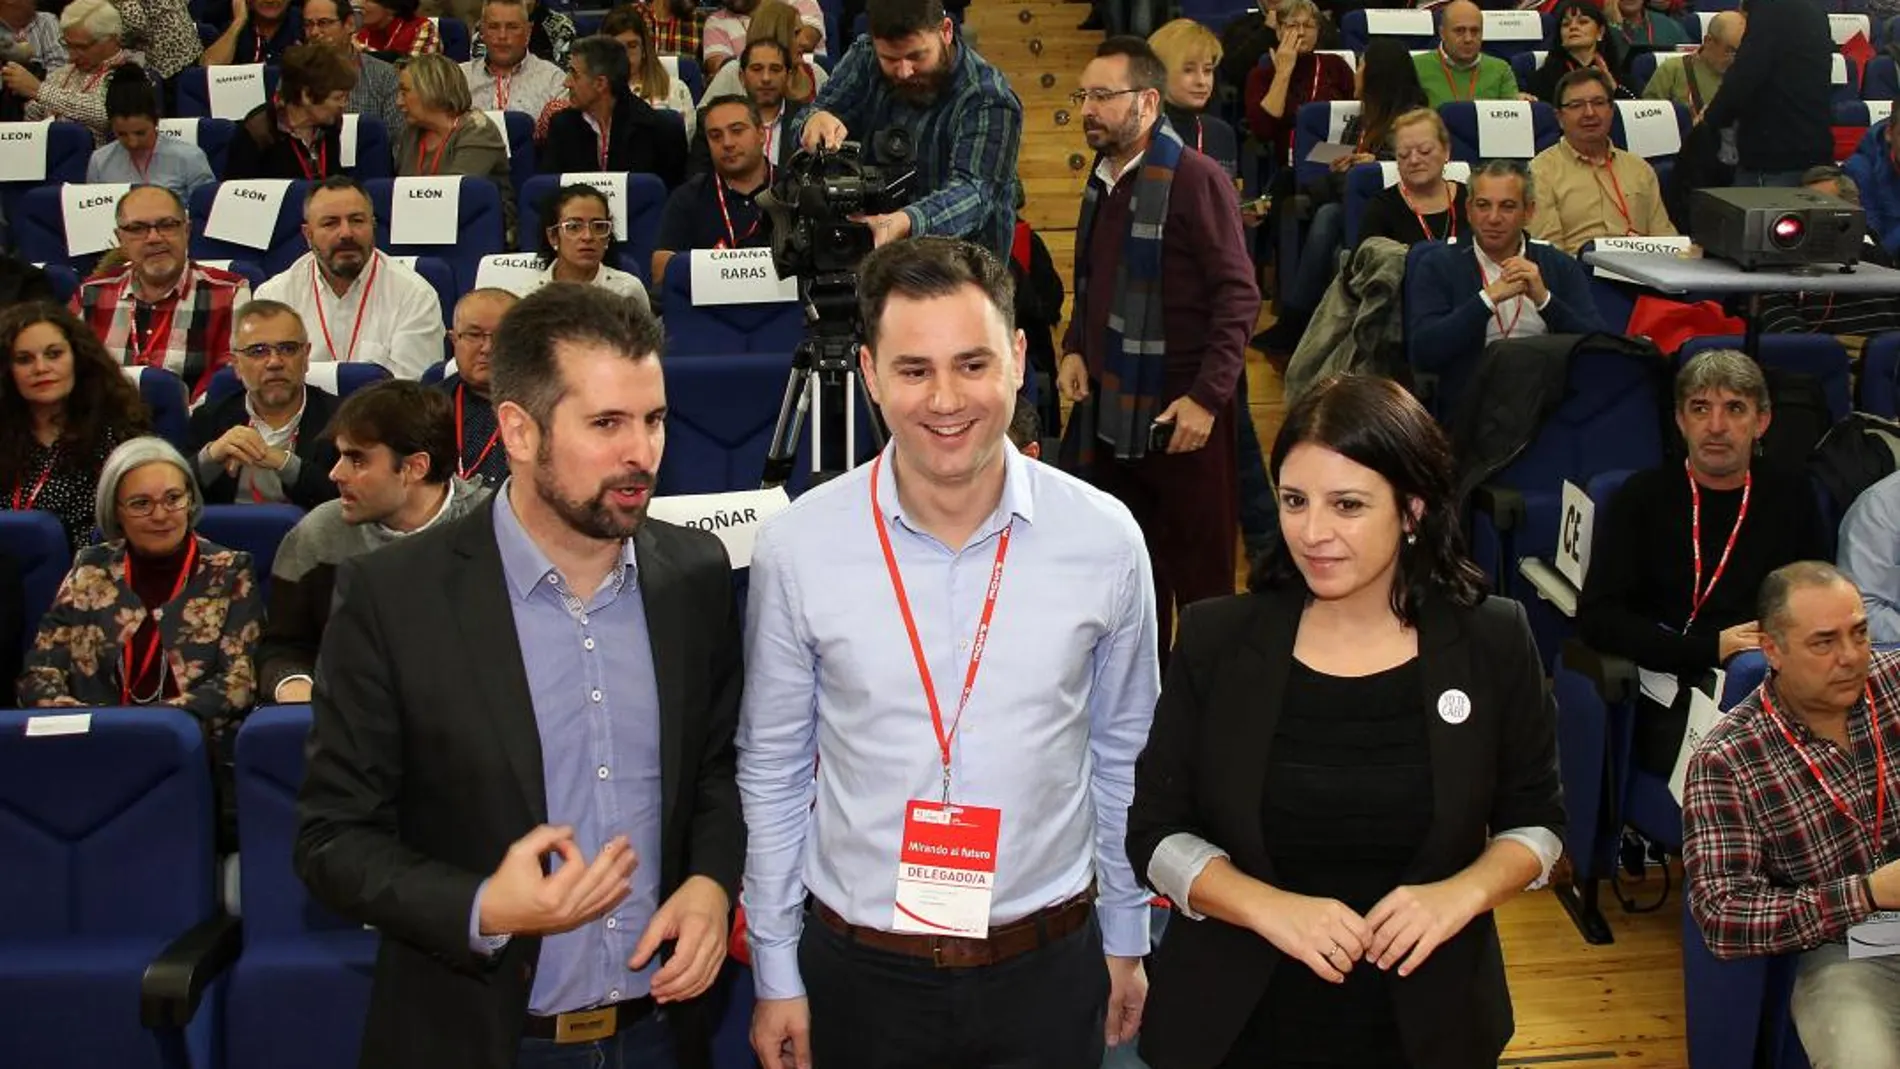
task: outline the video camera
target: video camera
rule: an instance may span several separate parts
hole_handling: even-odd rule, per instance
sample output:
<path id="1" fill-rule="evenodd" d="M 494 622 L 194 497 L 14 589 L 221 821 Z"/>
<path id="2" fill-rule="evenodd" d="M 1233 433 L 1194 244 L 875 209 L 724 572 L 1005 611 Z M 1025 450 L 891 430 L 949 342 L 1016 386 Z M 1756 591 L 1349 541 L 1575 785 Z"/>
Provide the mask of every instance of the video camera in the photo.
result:
<path id="1" fill-rule="evenodd" d="M 853 272 L 874 245 L 869 225 L 851 220 L 854 215 L 887 214 L 908 206 L 916 173 L 911 135 L 903 128 L 891 128 L 872 136 L 877 165 L 863 162 L 860 143 L 846 141 L 836 150 L 798 150 L 779 171 L 775 182 L 757 201 L 772 220 L 772 254 L 781 278 L 795 275 L 801 278 Z"/>

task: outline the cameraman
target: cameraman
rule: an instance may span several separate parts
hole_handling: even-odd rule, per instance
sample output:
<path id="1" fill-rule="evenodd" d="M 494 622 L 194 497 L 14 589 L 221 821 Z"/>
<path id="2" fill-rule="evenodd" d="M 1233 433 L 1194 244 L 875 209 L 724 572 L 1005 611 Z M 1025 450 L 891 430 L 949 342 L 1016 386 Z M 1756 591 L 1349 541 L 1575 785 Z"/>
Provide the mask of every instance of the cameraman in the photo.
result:
<path id="1" fill-rule="evenodd" d="M 1022 107 L 1003 75 L 962 43 L 940 0 L 869 0 L 869 35 L 859 38 L 838 63 L 811 110 L 794 122 L 793 133 L 805 149 L 834 148 L 849 137 L 865 141 L 864 162 L 879 165 L 871 135 L 897 127 L 910 131 L 917 172 L 916 188 L 927 191 L 901 212 L 865 217 L 877 245 L 921 234 L 967 237 L 1004 259 L 1010 254 L 1018 156 L 1022 130 Z"/>

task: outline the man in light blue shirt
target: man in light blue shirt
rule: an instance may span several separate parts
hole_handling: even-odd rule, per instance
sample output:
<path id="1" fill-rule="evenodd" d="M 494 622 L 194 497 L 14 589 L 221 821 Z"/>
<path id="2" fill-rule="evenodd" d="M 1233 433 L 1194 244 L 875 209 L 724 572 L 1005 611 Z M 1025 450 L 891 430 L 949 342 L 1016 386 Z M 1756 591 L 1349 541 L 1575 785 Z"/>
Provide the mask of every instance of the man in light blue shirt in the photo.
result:
<path id="1" fill-rule="evenodd" d="M 95 150 L 89 161 L 86 180 L 90 183 L 121 183 L 162 186 L 172 191 L 182 203 L 188 203 L 193 189 L 216 182 L 205 153 L 196 144 L 161 134 L 158 127 L 159 108 L 153 86 L 136 67 L 126 67 L 110 76 L 104 100 L 112 139 Z"/>
<path id="2" fill-rule="evenodd" d="M 1024 458 L 1005 441 L 1026 355 L 1007 271 L 988 252 L 961 240 L 929 237 L 882 246 L 862 265 L 860 299 L 867 338 L 860 369 L 893 433 L 877 461 L 812 490 L 761 529 L 752 561 L 738 772 L 749 837 L 744 891 L 758 996 L 751 1041 L 763 1062 L 835 1069 L 993 1065 L 1090 1066 L 1136 1031 L 1146 990 L 1147 906 L 1122 845 L 1135 759 L 1145 742 L 1159 684 L 1154 586 L 1138 526 L 1121 503 L 1051 467 Z"/>
<path id="3" fill-rule="evenodd" d="M 37 10 L 34 0 L 0 0 L 0 51 L 7 53 L 7 58 L 23 63 L 37 60 L 48 73 L 70 62 L 62 40 L 57 14 Z"/>
<path id="4" fill-rule="evenodd" d="M 1861 590 L 1872 640 L 1878 643 L 1900 643 L 1900 471 L 1882 478 L 1861 492 L 1849 508 L 1839 529 L 1838 567 Z"/>

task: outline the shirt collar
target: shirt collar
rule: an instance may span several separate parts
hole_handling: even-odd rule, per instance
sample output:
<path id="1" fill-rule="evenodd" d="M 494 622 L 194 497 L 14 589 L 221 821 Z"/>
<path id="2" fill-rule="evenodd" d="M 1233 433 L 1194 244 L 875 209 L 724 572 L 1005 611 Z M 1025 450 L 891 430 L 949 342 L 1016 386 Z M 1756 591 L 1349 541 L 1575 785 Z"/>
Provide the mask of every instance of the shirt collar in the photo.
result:
<path id="1" fill-rule="evenodd" d="M 135 305 L 154 305 L 166 300 L 175 298 L 181 302 L 188 300 L 193 292 L 196 280 L 200 270 L 196 262 L 188 258 L 183 271 L 171 289 L 157 302 L 146 302 L 139 295 L 138 285 L 134 268 L 128 264 L 125 268 L 125 281 L 123 295 Z"/>
<path id="2" fill-rule="evenodd" d="M 1472 243 L 1472 247 L 1481 264 L 1486 265 L 1495 270 L 1501 270 L 1501 264 L 1488 256 L 1474 236 Z M 1516 256 L 1526 256 L 1528 252 L 1528 239 L 1520 233 L 1520 244 Z"/>
<path id="3" fill-rule="evenodd" d="M 1003 491 L 996 510 L 971 540 L 972 544 L 1001 529 L 1007 521 L 1017 517 L 1030 524 L 1034 523 L 1033 465 L 1039 463 L 1024 457 L 1016 447 L 1005 439 L 1000 446 L 1004 454 L 1005 476 Z M 900 523 L 912 530 L 919 529 L 906 520 L 895 482 L 895 456 L 897 444 L 893 438 L 881 455 L 883 459 L 877 472 L 877 492 L 885 521 L 894 526 Z"/>
<path id="4" fill-rule="evenodd" d="M 1118 172 L 1113 172 L 1111 162 L 1105 154 L 1099 161 L 1093 174 L 1097 177 L 1111 193 L 1120 182 L 1139 167 L 1146 154 L 1146 148 L 1129 160 L 1127 164 Z"/>
<path id="5" fill-rule="evenodd" d="M 495 533 L 506 582 L 519 600 L 526 601 L 538 585 L 559 574 L 551 561 L 520 523 L 511 501 L 512 476 L 494 491 L 492 507 Z M 633 538 L 622 541 L 621 568 L 626 579 L 637 583 L 637 557 Z M 573 592 L 577 597 L 592 598 L 591 592 Z"/>
<path id="6" fill-rule="evenodd" d="M 338 296 L 324 280 L 321 268 L 316 261 L 316 255 L 313 251 L 305 254 L 309 261 L 317 292 L 325 299 L 348 302 L 356 295 L 358 287 L 364 285 L 372 272 L 378 270 L 378 264 L 385 254 L 379 249 L 373 249 L 363 268 L 351 282 L 342 295 Z M 363 314 L 368 314 L 366 306 Z"/>
<path id="7" fill-rule="evenodd" d="M 1460 71 L 1469 71 L 1478 69 L 1481 65 L 1484 53 L 1480 52 L 1471 62 L 1464 64 L 1451 60 L 1442 45 L 1437 49 L 1440 62 L 1450 69 Z"/>
<path id="8" fill-rule="evenodd" d="M 1575 147 L 1567 137 L 1561 137 L 1560 143 L 1568 154 L 1578 162 L 1592 166 L 1599 165 Z M 1614 144 L 1606 142 L 1606 149 L 1602 164 L 1607 165 L 1613 164 L 1617 154 L 1617 150 Z"/>
<path id="9" fill-rule="evenodd" d="M 294 435 L 299 427 L 307 406 L 308 388 L 301 390 L 299 407 L 289 421 L 280 429 L 272 429 L 261 418 L 254 406 L 251 392 L 247 389 L 244 394 L 244 407 L 250 423 L 269 441 L 274 435 L 281 439 L 286 439 Z"/>
<path id="10" fill-rule="evenodd" d="M 442 520 L 448 513 L 455 499 L 458 487 L 458 481 L 451 478 L 447 484 L 447 490 L 441 504 L 429 520 L 413 531 L 398 531 L 380 523 L 376 524 L 377 529 L 384 535 L 392 539 L 405 537 L 426 531 Z"/>

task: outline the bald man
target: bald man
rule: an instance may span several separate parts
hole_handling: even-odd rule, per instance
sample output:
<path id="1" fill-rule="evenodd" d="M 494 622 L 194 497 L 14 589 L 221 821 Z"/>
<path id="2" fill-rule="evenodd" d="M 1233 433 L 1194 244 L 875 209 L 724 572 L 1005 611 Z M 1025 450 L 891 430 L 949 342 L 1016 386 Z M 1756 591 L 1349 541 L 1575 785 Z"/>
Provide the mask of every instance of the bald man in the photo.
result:
<path id="1" fill-rule="evenodd" d="M 1746 28 L 1746 17 L 1738 11 L 1723 11 L 1708 21 L 1705 37 L 1698 51 L 1691 54 L 1666 58 L 1659 65 L 1644 91 L 1644 98 L 1656 100 L 1672 100 L 1689 108 L 1695 119 L 1699 122 L 1703 111 L 1721 86 L 1723 78 L 1733 63 Z"/>
<path id="2" fill-rule="evenodd" d="M 459 451 L 457 476 L 477 480 L 491 487 L 497 486 L 508 476 L 508 457 L 498 440 L 498 425 L 490 395 L 492 342 L 504 316 L 520 300 L 513 292 L 492 287 L 475 289 L 463 296 L 455 307 L 448 335 L 454 353 L 453 366 L 436 386 L 451 397 Z"/>
<path id="3" fill-rule="evenodd" d="M 1469 0 L 1454 0 L 1443 8 L 1440 30 L 1441 43 L 1439 49 L 1413 56 L 1419 81 L 1433 109 L 1452 101 L 1518 99 L 1521 95 L 1514 75 L 1507 61 L 1482 52 L 1484 22 L 1482 10 Z"/>

